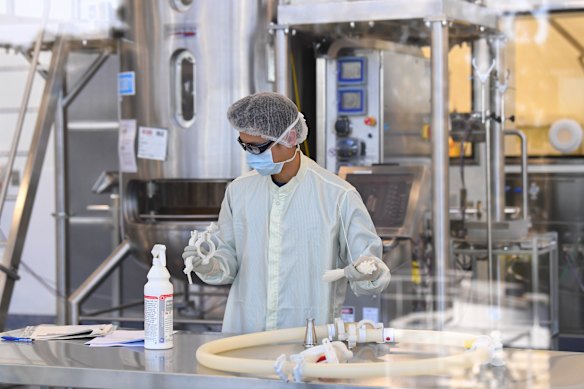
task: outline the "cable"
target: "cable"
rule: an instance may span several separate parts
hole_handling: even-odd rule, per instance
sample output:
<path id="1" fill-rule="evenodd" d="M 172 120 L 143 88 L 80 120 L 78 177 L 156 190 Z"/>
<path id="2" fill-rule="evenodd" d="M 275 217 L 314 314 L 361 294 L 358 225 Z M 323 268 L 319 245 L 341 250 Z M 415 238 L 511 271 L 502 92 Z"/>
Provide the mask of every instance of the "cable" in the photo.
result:
<path id="1" fill-rule="evenodd" d="M 340 203 L 337 204 L 339 210 L 339 214 L 342 228 L 345 240 L 345 242 L 349 256 L 351 263 L 355 263 L 354 262 L 350 248 L 348 242 L 347 234 L 346 231 L 342 214 L 342 209 L 341 211 Z"/>
<path id="2" fill-rule="evenodd" d="M 299 111 L 301 112 L 301 105 L 299 93 L 298 83 L 295 63 L 294 54 L 290 51 L 291 66 L 292 76 L 293 85 L 295 98 L 295 102 Z M 305 140 L 302 145 L 303 145 L 304 152 L 307 157 L 310 157 L 310 152 L 309 152 L 307 140 Z"/>
<path id="3" fill-rule="evenodd" d="M 44 287 L 52 293 L 53 293 L 55 297 L 62 299 L 66 299 L 66 296 L 61 295 L 48 281 L 37 273 L 23 261 L 21 261 L 21 265 L 24 269 L 25 270 Z"/>

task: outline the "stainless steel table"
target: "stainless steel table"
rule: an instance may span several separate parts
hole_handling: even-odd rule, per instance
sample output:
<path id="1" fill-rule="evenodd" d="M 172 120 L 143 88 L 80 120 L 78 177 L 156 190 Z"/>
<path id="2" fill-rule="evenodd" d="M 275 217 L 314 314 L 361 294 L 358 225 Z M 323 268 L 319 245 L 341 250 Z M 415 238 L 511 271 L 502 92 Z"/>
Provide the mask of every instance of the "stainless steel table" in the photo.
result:
<path id="1" fill-rule="evenodd" d="M 220 389 L 225 388 L 267 388 L 271 389 L 297 387 L 325 389 L 371 386 L 393 388 L 584 388 L 584 354 L 550 351 L 506 350 L 507 368 L 482 368 L 476 371 L 453 371 L 447 376 L 424 376 L 393 378 L 377 378 L 365 380 L 314 380 L 309 383 L 285 383 L 276 379 L 263 379 L 222 373 L 198 365 L 195 359 L 195 351 L 202 343 L 219 338 L 221 335 L 177 333 L 174 338 L 175 346 L 172 350 L 154 351 L 138 348 L 90 348 L 81 341 L 38 341 L 32 344 L 0 342 L 0 383 L 87 388 L 163 388 L 167 389 L 191 387 Z M 434 357 L 440 350 L 404 344 L 394 345 L 368 345 L 355 349 L 355 362 L 387 359 L 398 360 Z M 241 350 L 230 354 L 260 358 L 274 358 L 282 353 L 291 354 L 301 351 L 301 345 L 276 345 L 259 349 Z"/>

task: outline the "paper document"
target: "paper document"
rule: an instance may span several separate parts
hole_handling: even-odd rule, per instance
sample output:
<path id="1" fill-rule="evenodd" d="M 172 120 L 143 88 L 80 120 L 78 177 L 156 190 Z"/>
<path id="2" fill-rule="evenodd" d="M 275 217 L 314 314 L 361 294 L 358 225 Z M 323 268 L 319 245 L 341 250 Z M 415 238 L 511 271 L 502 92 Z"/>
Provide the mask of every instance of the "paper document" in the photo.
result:
<path id="1" fill-rule="evenodd" d="M 138 157 L 144 159 L 149 159 L 161 161 L 165 161 L 167 156 L 168 130 L 159 128 L 139 127 L 138 142 Z"/>
<path id="2" fill-rule="evenodd" d="M 136 129 L 136 120 L 120 120 L 119 127 L 118 147 L 119 165 L 122 172 L 134 173 L 137 172 L 137 166 L 135 149 Z"/>
<path id="3" fill-rule="evenodd" d="M 91 347 L 109 347 L 122 346 L 131 347 L 144 346 L 144 338 L 145 334 L 144 330 L 116 330 L 105 336 L 93 339 L 85 343 Z"/>
<path id="4" fill-rule="evenodd" d="M 77 325 L 61 326 L 45 324 L 31 327 L 27 327 L 24 332 L 24 336 L 37 340 L 60 340 L 84 338 L 102 336 L 106 335 L 114 330 L 115 328 L 112 324 L 90 325 Z"/>

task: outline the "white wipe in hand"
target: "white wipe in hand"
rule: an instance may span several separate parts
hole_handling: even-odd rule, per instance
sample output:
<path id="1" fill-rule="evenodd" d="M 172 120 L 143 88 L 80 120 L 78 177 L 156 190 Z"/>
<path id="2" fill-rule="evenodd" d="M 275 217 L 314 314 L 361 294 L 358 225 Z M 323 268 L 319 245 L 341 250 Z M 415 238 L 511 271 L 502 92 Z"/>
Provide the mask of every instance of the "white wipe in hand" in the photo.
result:
<path id="1" fill-rule="evenodd" d="M 338 280 L 344 277 L 344 269 L 335 269 L 333 270 L 329 270 L 325 272 L 322 278 L 323 282 L 333 282 Z"/>
<path id="2" fill-rule="evenodd" d="M 375 259 L 368 259 L 362 261 L 356 268 L 360 273 L 369 275 L 374 273 L 377 269 L 377 267 Z M 322 278 L 323 282 L 333 282 L 339 280 L 345 276 L 344 269 L 335 269 L 333 270 L 329 270 L 325 272 Z"/>
<path id="3" fill-rule="evenodd" d="M 360 273 L 369 275 L 374 273 L 377 270 L 377 266 L 374 259 L 369 259 L 361 262 L 356 268 Z"/>

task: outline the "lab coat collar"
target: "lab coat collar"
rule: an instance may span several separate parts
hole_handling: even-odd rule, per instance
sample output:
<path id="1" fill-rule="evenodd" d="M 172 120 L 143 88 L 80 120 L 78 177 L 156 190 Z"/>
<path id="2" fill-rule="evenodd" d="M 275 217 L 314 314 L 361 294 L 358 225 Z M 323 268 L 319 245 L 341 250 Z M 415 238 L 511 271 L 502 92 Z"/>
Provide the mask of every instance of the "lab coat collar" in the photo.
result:
<path id="1" fill-rule="evenodd" d="M 307 170 L 307 166 L 310 162 L 308 157 L 307 157 L 299 150 L 300 156 L 300 166 L 298 171 L 296 175 L 287 183 L 281 187 L 279 187 L 273 182 L 271 177 L 266 177 L 270 180 L 271 188 L 273 193 L 284 194 L 291 194 L 296 188 L 303 180 L 306 175 Z"/>

